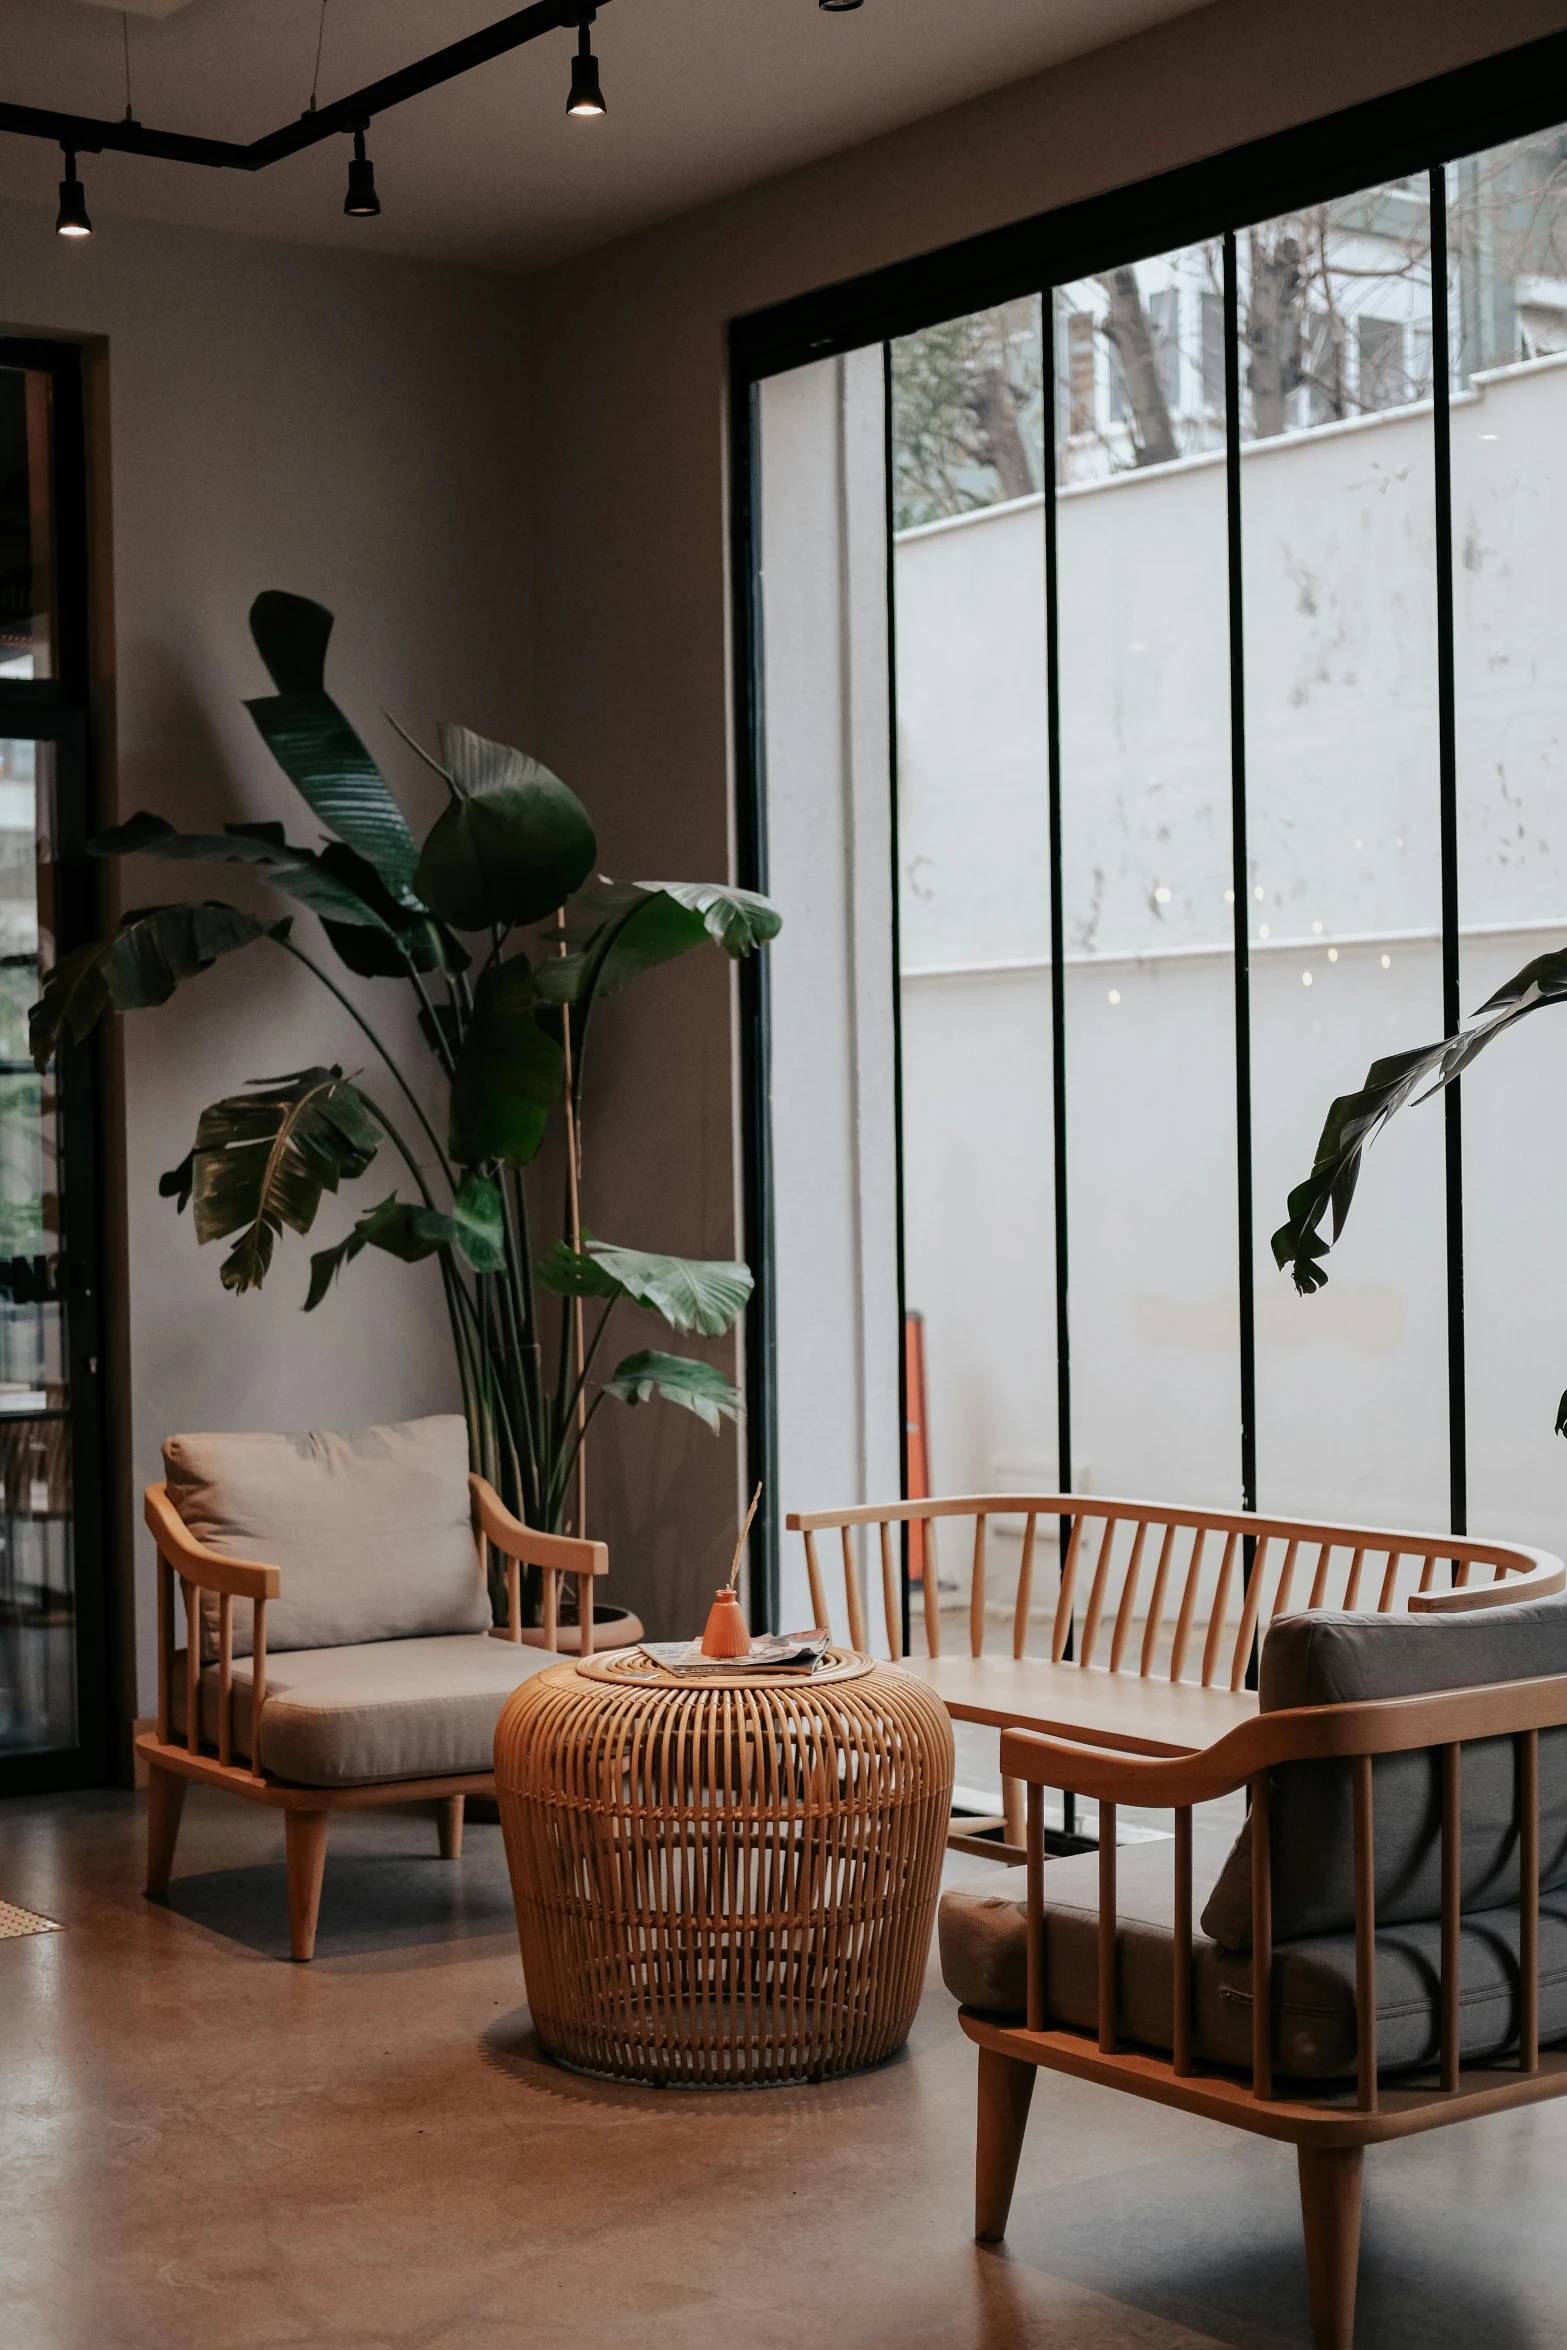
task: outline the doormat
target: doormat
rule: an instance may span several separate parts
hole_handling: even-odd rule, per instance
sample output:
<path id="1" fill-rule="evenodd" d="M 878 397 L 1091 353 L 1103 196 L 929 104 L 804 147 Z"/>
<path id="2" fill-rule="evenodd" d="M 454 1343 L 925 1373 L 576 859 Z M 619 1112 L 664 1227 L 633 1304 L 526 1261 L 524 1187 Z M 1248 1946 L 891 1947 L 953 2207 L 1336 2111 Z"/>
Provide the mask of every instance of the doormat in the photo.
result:
<path id="1" fill-rule="evenodd" d="M 40 1914 L 31 1912 L 0 1901 L 0 1939 L 22 1937 L 62 1930 L 59 1923 Z"/>

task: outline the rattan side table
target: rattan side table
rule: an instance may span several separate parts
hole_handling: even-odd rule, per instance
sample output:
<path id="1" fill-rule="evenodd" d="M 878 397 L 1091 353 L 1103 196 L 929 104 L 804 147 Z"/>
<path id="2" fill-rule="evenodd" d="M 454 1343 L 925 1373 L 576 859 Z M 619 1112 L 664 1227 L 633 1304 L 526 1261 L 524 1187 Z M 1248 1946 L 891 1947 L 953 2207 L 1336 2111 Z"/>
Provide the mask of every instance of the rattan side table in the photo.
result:
<path id="1" fill-rule="evenodd" d="M 915 1679 L 840 1650 L 811 1678 L 676 1680 L 633 1651 L 550 1669 L 521 1684 L 502 1712 L 495 1739 L 496 1781 L 532 2020 L 547 2053 L 569 2065 L 634 2081 L 713 2086 L 820 2079 L 880 2062 L 905 2041 L 920 1997 L 936 1904 L 953 1777 L 953 1740 L 946 1709 Z"/>

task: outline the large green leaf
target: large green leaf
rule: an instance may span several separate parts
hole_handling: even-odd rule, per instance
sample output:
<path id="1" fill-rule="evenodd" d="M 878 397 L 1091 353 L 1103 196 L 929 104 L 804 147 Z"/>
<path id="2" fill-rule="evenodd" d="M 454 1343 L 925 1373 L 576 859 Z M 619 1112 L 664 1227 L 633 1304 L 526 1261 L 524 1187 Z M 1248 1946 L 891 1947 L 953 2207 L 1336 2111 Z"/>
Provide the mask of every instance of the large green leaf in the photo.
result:
<path id="1" fill-rule="evenodd" d="M 470 1169 L 463 1177 L 453 1202 L 451 1218 L 456 1241 L 475 1270 L 487 1273 L 501 1271 L 506 1261 L 504 1208 L 500 1189 L 494 1180 Z"/>
<path id="2" fill-rule="evenodd" d="M 324 661 L 333 615 L 309 600 L 269 590 L 256 599 L 250 614 L 251 633 L 278 690 L 275 697 L 249 701 L 246 705 L 274 756 L 321 821 L 373 866 L 392 895 L 403 904 L 414 904 L 411 887 L 419 851 L 399 806 L 358 735 L 324 689 Z"/>
<path id="3" fill-rule="evenodd" d="M 1271 1238 L 1276 1264 L 1291 1269 L 1297 1290 L 1306 1295 L 1326 1284 L 1327 1275 L 1320 1262 L 1331 1244 L 1321 1237 L 1320 1226 L 1331 1207 L 1334 1242 L 1342 1232 L 1356 1188 L 1365 1149 L 1388 1120 L 1414 1096 L 1425 1099 L 1454 1081 L 1498 1035 L 1532 1012 L 1567 999 L 1567 949 L 1533 959 L 1480 1007 L 1471 1021 L 1451 1038 L 1374 1062 L 1360 1091 L 1337 1098 L 1329 1107 L 1309 1177 L 1288 1194 L 1288 1220 Z"/>
<path id="4" fill-rule="evenodd" d="M 604 1391 L 633 1406 L 649 1400 L 656 1394 L 693 1412 L 718 1434 L 721 1416 L 736 1417 L 743 1407 L 743 1398 L 730 1381 L 713 1366 L 701 1361 L 649 1350 L 626 1357 L 604 1384 Z"/>
<path id="5" fill-rule="evenodd" d="M 310 1283 L 304 1310 L 313 1311 L 324 1299 L 340 1271 L 367 1247 L 379 1248 L 405 1262 L 418 1262 L 452 1244 L 457 1236 L 453 1220 L 432 1209 L 402 1202 L 394 1194 L 360 1217 L 344 1240 L 312 1255 Z"/>
<path id="6" fill-rule="evenodd" d="M 748 1267 L 739 1262 L 696 1260 L 626 1249 L 589 1238 L 581 1255 L 559 1241 L 539 1266 L 541 1285 L 558 1295 L 622 1298 L 659 1313 L 673 1328 L 718 1336 L 727 1331 L 750 1298 L 754 1284 Z"/>
<path id="7" fill-rule="evenodd" d="M 659 964 L 666 963 L 711 940 L 720 944 L 733 959 L 741 959 L 779 934 L 783 920 L 769 900 L 755 893 L 720 884 L 629 883 L 605 885 L 584 902 L 580 912 L 592 922 L 584 943 L 571 955 L 544 963 L 539 974 L 540 994 L 548 1000 L 585 1006 Z"/>
<path id="8" fill-rule="evenodd" d="M 321 821 L 376 868 L 391 893 L 405 904 L 416 904 L 412 887 L 418 847 L 388 787 L 361 740 L 331 698 L 323 693 L 290 693 L 245 704 L 273 755 Z"/>
<path id="9" fill-rule="evenodd" d="M 542 1143 L 550 1109 L 559 1094 L 565 1069 L 562 1046 L 542 1028 L 536 1016 L 534 977 L 526 957 L 520 955 L 484 971 L 476 990 L 474 1007 L 453 1075 L 450 1100 L 450 1147 L 453 1158 L 464 1167 L 495 1160 L 519 1166 L 533 1159 Z"/>
<path id="10" fill-rule="evenodd" d="M 281 824 L 271 823 L 228 827 L 221 834 L 182 834 L 160 817 L 142 810 L 124 824 L 101 833 L 89 844 L 90 854 L 102 858 L 141 854 L 169 861 L 241 864 L 263 870 L 271 884 L 335 925 L 391 930 L 387 908 L 405 925 L 411 917 L 390 898 L 370 865 L 336 842 L 319 854 L 287 843 Z"/>
<path id="11" fill-rule="evenodd" d="M 338 1068 L 317 1067 L 264 1083 L 208 1106 L 199 1121 L 191 1169 L 196 1232 L 201 1243 L 241 1234 L 221 1270 L 224 1286 L 239 1292 L 261 1285 L 270 1264 L 276 1237 L 285 1225 L 302 1234 L 309 1232 L 324 1192 L 363 1173 L 375 1156 L 382 1132 L 366 1100 Z M 166 1183 L 178 1182 L 180 1169 Z"/>
<path id="12" fill-rule="evenodd" d="M 318 853 L 288 843 L 279 822 L 229 825 L 222 834 L 181 834 L 159 816 L 141 810 L 124 824 L 101 833 L 89 845 L 90 853 L 101 858 L 143 854 L 165 860 L 241 864 L 264 871 L 269 883 L 317 914 L 340 959 L 359 975 L 406 977 L 410 960 L 419 971 L 467 968 L 468 957 L 457 941 L 422 908 L 409 907 L 393 897 L 372 865 L 341 841 L 329 841 Z"/>
<path id="13" fill-rule="evenodd" d="M 29 1016 L 31 1048 L 36 1068 L 44 1070 L 62 1041 L 75 1044 L 86 1037 L 104 1011 L 146 1008 L 166 1003 L 180 982 L 208 969 L 222 956 L 265 936 L 286 938 L 289 920 L 268 926 L 233 906 L 217 902 L 190 903 L 129 911 L 116 934 L 75 949 L 55 966 Z"/>
<path id="14" fill-rule="evenodd" d="M 360 976 L 406 977 L 409 961 L 419 973 L 442 969 L 452 972 L 466 971 L 471 958 L 449 930 L 423 909 L 410 908 L 392 896 L 373 867 L 343 842 L 328 842 L 316 860 L 325 874 L 351 892 L 377 920 L 372 926 L 353 916 L 341 921 L 323 917 L 323 928 L 341 959 Z"/>
<path id="15" fill-rule="evenodd" d="M 525 754 L 457 727 L 443 726 L 441 736 L 443 763 L 458 795 L 439 818 L 426 839 L 414 879 L 420 897 L 458 930 L 535 923 L 560 908 L 592 871 L 597 842 L 585 809 L 565 784 Z"/>

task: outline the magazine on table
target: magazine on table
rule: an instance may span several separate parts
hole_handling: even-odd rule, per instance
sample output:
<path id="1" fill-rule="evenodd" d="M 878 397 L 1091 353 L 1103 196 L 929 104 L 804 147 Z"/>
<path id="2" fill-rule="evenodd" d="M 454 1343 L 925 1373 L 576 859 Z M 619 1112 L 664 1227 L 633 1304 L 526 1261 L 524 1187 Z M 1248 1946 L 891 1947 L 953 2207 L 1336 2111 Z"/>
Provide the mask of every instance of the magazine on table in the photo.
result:
<path id="1" fill-rule="evenodd" d="M 645 1641 L 640 1644 L 640 1653 L 657 1666 L 683 1677 L 703 1676 L 720 1677 L 787 1674 L 806 1678 L 825 1661 L 831 1636 L 827 1629 L 814 1628 L 796 1633 L 754 1636 L 749 1653 L 739 1657 L 711 1657 L 704 1654 L 700 1640 L 660 1643 Z"/>

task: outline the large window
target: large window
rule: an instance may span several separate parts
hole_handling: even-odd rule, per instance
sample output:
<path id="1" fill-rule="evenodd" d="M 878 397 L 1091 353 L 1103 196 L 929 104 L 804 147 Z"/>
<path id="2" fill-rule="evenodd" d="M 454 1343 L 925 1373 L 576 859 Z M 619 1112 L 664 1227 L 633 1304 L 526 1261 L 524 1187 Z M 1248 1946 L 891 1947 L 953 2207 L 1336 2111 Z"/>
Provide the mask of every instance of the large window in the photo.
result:
<path id="1" fill-rule="evenodd" d="M 49 969 L 93 930 L 95 889 L 89 860 L 83 431 L 79 353 L 67 346 L 0 341 L 0 1792 L 92 1781 L 103 1776 L 110 1752 L 103 1526 L 95 1089 L 91 1048 L 67 1047 L 41 1076 L 33 1067 L 26 1016 Z"/>
<path id="2" fill-rule="evenodd" d="M 820 844 L 819 756 L 777 765 L 776 742 L 812 709 L 821 743 L 862 748 L 845 804 L 859 872 L 878 836 L 894 885 L 882 936 L 897 982 L 884 1014 L 840 953 L 841 996 L 782 1013 L 799 1037 L 852 1032 L 842 1116 L 868 1071 L 893 1103 L 897 1265 L 877 1293 L 919 1319 L 920 1348 L 800 1365 L 789 1318 L 822 1329 L 810 1272 L 829 1236 L 814 1210 L 807 1244 L 775 1153 L 809 1108 L 778 1070 L 755 1130 L 756 1209 L 768 1235 L 795 1225 L 754 1392 L 769 1424 L 796 1380 L 823 1428 L 853 1411 L 880 1463 L 912 1405 L 885 1364 L 919 1365 L 918 1430 L 935 1492 L 1061 1486 L 1515 1535 L 1558 1550 L 1567 1454 L 1552 1428 L 1567 1270 L 1553 1183 L 1567 1140 L 1566 1034 L 1546 1016 L 1500 1047 L 1455 1094 L 1406 1114 L 1374 1147 L 1325 1292 L 1300 1300 L 1269 1248 L 1332 1097 L 1357 1087 L 1374 1058 L 1442 1036 L 1531 954 L 1567 942 L 1562 803 L 1567 722 L 1567 130 L 1527 131 L 1540 57 L 1429 91 L 1362 113 L 1352 137 L 1292 139 L 887 276 L 847 290 L 736 330 L 740 456 L 744 695 L 755 696 L 751 871 L 768 880 L 768 831 Z M 771 564 L 766 552 L 879 441 L 883 565 L 856 618 L 842 587 L 870 527 L 873 481 L 814 525 L 823 568 Z M 793 476 L 779 424 L 827 344 L 835 346 L 834 477 L 807 453 Z M 822 1444 L 789 1453 L 784 1509 L 883 1497 L 810 1483 Z M 828 938 L 809 895 L 784 904 L 800 968 L 822 987 Z M 832 638 L 834 661 L 776 669 L 805 618 Z M 860 1185 L 842 1226 L 851 1251 L 884 1239 Z M 890 722 L 882 749 L 862 721 L 877 661 Z M 948 1604 L 964 1602 L 962 1562 L 941 1560 Z"/>

